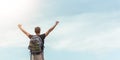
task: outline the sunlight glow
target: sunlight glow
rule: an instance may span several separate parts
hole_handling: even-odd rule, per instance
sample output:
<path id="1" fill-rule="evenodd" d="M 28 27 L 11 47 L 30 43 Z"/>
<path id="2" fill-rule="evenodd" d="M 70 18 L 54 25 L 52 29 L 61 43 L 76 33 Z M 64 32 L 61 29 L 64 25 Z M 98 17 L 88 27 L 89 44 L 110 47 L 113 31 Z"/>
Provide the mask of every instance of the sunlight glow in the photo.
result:
<path id="1" fill-rule="evenodd" d="M 35 9 L 36 11 L 37 3 L 39 1 L 35 0 L 0 0 L 0 22 L 1 20 L 0 24 L 2 25 L 6 23 L 16 22 L 16 21 L 24 19 L 28 19 L 26 18 L 29 17 L 33 12 L 34 14 Z"/>
<path id="2" fill-rule="evenodd" d="M 27 22 L 28 25 L 29 20 L 32 15 L 34 15 L 35 11 L 36 12 L 38 6 L 37 3 L 38 5 L 38 0 L 0 0 L 0 28 L 1 32 L 0 30 L 1 35 L 0 33 L 0 38 L 4 40 L 0 40 L 0 47 L 5 46 L 13 45 L 16 44 L 18 39 L 13 37 L 15 37 L 15 36 L 18 37 L 18 35 L 16 36 L 17 32 L 17 28 L 18 30 L 17 25 L 18 24 L 20 24 L 18 23 L 22 24 Z M 9 41 L 10 40 L 12 41 Z"/>

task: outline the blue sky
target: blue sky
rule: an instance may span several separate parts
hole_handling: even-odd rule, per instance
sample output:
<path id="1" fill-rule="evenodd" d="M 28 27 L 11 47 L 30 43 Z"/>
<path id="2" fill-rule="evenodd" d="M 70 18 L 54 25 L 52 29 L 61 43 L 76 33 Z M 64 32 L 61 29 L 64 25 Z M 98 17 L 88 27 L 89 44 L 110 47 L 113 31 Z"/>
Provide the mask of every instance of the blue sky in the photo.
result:
<path id="1" fill-rule="evenodd" d="M 29 41 L 29 39 L 18 29 L 17 24 L 21 23 L 22 24 L 24 29 L 25 29 L 32 34 L 34 34 L 34 30 L 33 32 L 35 26 L 40 26 L 42 30 L 42 33 L 46 32 L 55 22 L 57 20 L 61 22 L 59 24 L 55 29 L 45 40 L 45 60 L 120 60 L 120 33 L 120 6 L 120 1 L 118 0 L 0 0 L 0 31 L 0 39 L 1 37 L 0 44 L 0 60 L 29 60 L 29 52 L 27 48 Z"/>

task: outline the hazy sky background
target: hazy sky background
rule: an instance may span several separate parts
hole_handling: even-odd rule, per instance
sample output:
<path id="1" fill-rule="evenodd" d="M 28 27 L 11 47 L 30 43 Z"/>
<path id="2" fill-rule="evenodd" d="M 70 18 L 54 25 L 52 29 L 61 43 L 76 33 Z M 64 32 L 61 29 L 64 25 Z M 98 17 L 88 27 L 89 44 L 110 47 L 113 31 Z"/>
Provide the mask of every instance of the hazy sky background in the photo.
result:
<path id="1" fill-rule="evenodd" d="M 55 29 L 45 40 L 45 60 L 120 60 L 120 33 L 120 1 L 118 0 L 0 0 L 0 40 L 0 60 L 29 60 L 29 52 L 27 48 L 28 47 L 29 39 L 18 29 L 17 24 L 22 24 L 24 29 L 32 34 L 34 34 L 34 27 L 39 26 L 41 27 L 42 31 L 41 33 L 44 33 L 54 24 L 56 20 L 60 21 L 59 25 L 55 28 Z"/>

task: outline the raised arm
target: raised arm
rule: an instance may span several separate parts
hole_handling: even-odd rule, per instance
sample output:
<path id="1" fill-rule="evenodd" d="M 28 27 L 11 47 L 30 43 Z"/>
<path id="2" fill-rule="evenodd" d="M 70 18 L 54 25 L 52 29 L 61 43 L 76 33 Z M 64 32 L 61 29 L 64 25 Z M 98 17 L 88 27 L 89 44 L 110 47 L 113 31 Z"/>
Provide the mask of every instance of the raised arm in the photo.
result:
<path id="1" fill-rule="evenodd" d="M 18 28 L 27 36 L 31 35 L 29 34 L 31 33 L 29 33 L 23 29 L 21 24 L 18 24 Z"/>
<path id="2" fill-rule="evenodd" d="M 59 21 L 55 21 L 57 22 L 50 28 L 48 30 L 45 34 L 47 37 L 48 35 L 51 31 L 53 31 L 54 28 L 58 25 Z"/>

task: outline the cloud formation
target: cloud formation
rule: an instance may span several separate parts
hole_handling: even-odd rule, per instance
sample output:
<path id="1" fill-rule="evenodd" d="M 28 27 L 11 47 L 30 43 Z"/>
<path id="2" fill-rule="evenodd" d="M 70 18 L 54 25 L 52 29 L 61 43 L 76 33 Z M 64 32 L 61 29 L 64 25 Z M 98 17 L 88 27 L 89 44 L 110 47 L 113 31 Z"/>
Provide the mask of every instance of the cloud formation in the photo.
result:
<path id="1" fill-rule="evenodd" d="M 119 11 L 117 12 L 101 13 L 85 13 L 75 16 L 68 16 L 71 18 L 65 17 L 67 18 L 63 18 L 62 22 L 63 22 L 61 26 L 59 27 L 57 32 L 56 34 L 61 36 L 56 37 L 59 39 L 54 43 L 54 42 L 47 45 L 54 49 L 58 50 L 62 50 L 77 51 L 81 52 L 82 51 L 104 51 L 114 49 L 119 49 L 120 47 L 120 36 L 119 38 L 120 34 L 120 23 L 119 19 L 120 19 L 118 16 L 120 15 Z M 69 21 L 63 21 L 67 19 Z"/>

